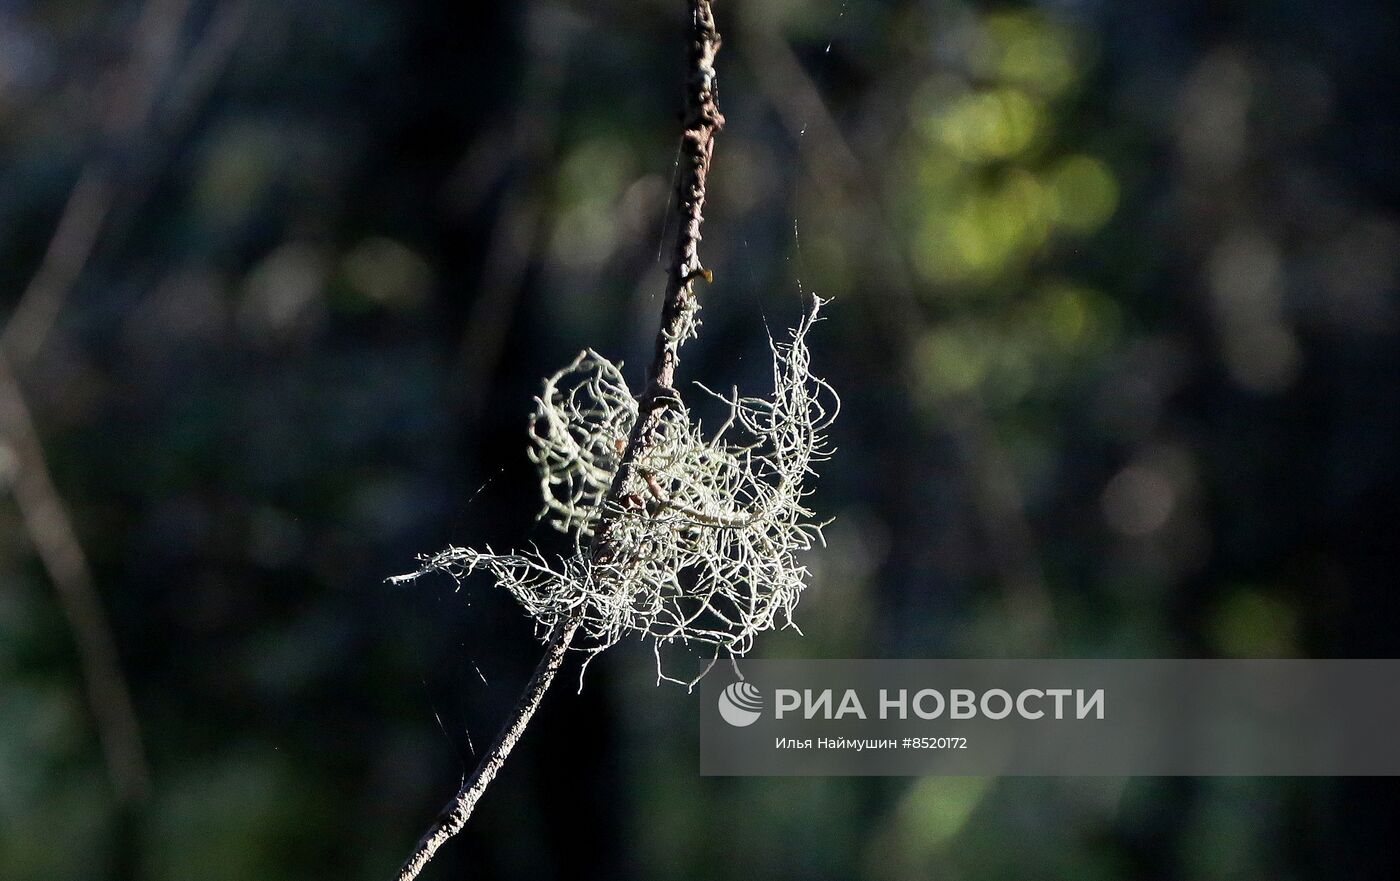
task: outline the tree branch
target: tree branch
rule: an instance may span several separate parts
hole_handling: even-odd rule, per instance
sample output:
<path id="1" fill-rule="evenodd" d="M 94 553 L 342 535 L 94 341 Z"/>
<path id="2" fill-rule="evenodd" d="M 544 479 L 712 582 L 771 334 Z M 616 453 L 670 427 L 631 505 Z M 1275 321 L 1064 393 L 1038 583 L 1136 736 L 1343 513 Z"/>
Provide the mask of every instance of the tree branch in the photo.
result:
<path id="1" fill-rule="evenodd" d="M 0 331 L 0 445 L 7 442 L 13 450 L 17 470 L 11 482 L 21 519 L 51 580 L 73 634 L 85 687 L 108 769 L 120 801 L 138 802 L 148 790 L 150 775 L 130 692 L 119 662 L 116 643 L 75 528 L 49 473 L 42 444 L 16 372 L 38 355 L 75 284 L 82 275 L 116 205 L 121 168 L 114 157 L 122 150 L 155 137 L 154 131 L 163 121 L 168 129 L 194 109 L 226 64 L 247 22 L 248 0 L 225 2 L 167 89 L 163 88 L 183 45 L 182 35 L 190 0 L 146 0 L 131 36 L 132 49 L 115 93 L 95 102 L 102 114 L 93 123 L 105 139 L 104 148 L 85 165 L 69 194 L 41 262 Z M 169 94 L 172 107 L 162 116 L 162 102 Z"/>
<path id="2" fill-rule="evenodd" d="M 402 866 L 397 877 L 399 881 L 409 881 L 417 877 L 443 843 L 460 832 L 470 817 L 478 800 L 493 780 L 524 731 L 562 664 L 578 624 L 577 619 L 566 623 L 551 638 L 542 657 L 509 720 L 476 768 L 419 842 L 413 854 Z"/>
<path id="3" fill-rule="evenodd" d="M 647 386 L 639 401 L 639 412 L 606 497 L 590 552 L 593 565 L 607 564 L 613 552 L 608 535 L 618 516 L 626 486 L 638 471 L 638 463 L 654 442 L 662 408 L 670 396 L 680 347 L 693 332 L 693 315 L 698 307 L 693 287 L 696 280 L 709 274 L 701 268 L 698 252 L 708 176 L 716 134 L 724 122 L 718 108 L 714 60 L 720 46 L 710 0 L 689 0 L 691 16 L 680 173 L 677 182 L 677 201 L 681 217 L 674 242 L 653 359 L 647 374 Z M 464 827 L 479 800 L 522 735 L 559 669 L 582 619 L 575 617 L 564 622 L 550 638 L 544 654 L 516 708 L 488 752 L 419 843 L 413 855 L 401 866 L 397 881 L 415 880 L 440 846 Z"/>
<path id="4" fill-rule="evenodd" d="M 708 177 L 715 137 L 725 121 L 719 110 L 714 59 L 721 45 L 710 0 L 691 0 L 691 29 L 685 101 L 685 127 L 683 132 L 676 199 L 680 215 L 670 261 L 660 323 L 646 387 L 639 402 L 639 413 L 614 476 L 595 534 L 592 552 L 594 564 L 607 564 L 614 553 L 609 536 L 620 512 L 619 502 L 627 485 L 637 476 L 638 459 L 652 446 L 666 398 L 671 397 L 679 348 L 693 332 L 694 314 L 698 307 L 694 291 L 696 280 L 709 275 L 701 266 L 698 253 Z"/>

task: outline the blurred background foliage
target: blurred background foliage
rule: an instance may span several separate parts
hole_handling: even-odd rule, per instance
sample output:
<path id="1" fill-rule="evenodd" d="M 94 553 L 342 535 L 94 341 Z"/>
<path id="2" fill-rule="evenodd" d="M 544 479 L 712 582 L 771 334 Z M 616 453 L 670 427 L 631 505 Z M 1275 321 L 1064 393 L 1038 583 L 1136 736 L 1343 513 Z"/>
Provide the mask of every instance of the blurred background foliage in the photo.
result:
<path id="1" fill-rule="evenodd" d="M 639 365 L 655 327 L 676 132 L 684 3 L 547 0 L 485 5 L 355 0 L 6 0 L 0 4 L 0 298 L 6 323 L 0 521 L 0 879 L 387 878 L 511 705 L 537 653 L 527 621 L 488 585 L 388 587 L 381 580 L 448 543 L 544 541 L 523 444 L 524 416 L 539 379 L 586 346 Z M 763 388 L 767 327 L 789 324 L 811 291 L 836 298 L 811 344 L 847 405 L 815 504 L 836 518 L 794 633 L 763 640 L 761 653 L 786 656 L 1393 656 L 1400 436 L 1396 294 L 1400 18 L 1381 1 L 976 3 L 953 0 L 737 0 L 719 3 L 723 111 L 703 254 L 712 270 L 701 338 L 685 349 L 684 378 Z M 1393 877 L 1397 790 L 1389 781 L 1077 779 L 699 779 L 694 697 L 656 684 L 648 651 L 629 645 L 595 662 L 581 688 L 555 692 L 470 828 L 427 873 L 433 878 L 1246 879 Z M 62 565 L 65 529 L 82 549 L 132 695 L 151 785 L 124 793 L 112 783 L 71 617 L 74 573 Z"/>

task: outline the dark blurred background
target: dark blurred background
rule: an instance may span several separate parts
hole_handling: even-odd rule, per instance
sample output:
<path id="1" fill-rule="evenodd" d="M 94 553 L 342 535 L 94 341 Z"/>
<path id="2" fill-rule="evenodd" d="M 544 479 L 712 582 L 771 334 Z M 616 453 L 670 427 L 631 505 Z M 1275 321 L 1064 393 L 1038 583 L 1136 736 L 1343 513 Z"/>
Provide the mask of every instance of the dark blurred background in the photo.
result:
<path id="1" fill-rule="evenodd" d="M 538 381 L 588 345 L 639 370 L 655 328 L 676 136 L 686 4 L 680 0 L 511 3 L 1 0 L 0 17 L 0 879 L 382 879 L 390 876 L 512 705 L 539 651 L 528 620 L 489 584 L 383 583 L 449 542 L 514 547 L 543 535 L 523 434 Z M 684 349 L 682 378 L 764 390 L 767 327 L 781 333 L 812 291 L 835 299 L 811 341 L 815 363 L 846 399 L 814 505 L 835 520 L 797 617 L 805 632 L 762 638 L 761 655 L 813 657 L 1351 657 L 1396 653 L 1400 373 L 1396 292 L 1400 242 L 1400 25 L 1393 5 L 1378 2 L 1067 2 L 988 4 L 942 0 L 719 1 L 722 131 L 702 252 L 713 272 L 700 339 Z M 1277 879 L 1393 877 L 1400 789 L 1390 782 L 1275 779 L 699 779 L 695 697 L 656 682 L 650 651 L 629 643 L 562 680 L 470 825 L 426 873 L 433 879 Z"/>

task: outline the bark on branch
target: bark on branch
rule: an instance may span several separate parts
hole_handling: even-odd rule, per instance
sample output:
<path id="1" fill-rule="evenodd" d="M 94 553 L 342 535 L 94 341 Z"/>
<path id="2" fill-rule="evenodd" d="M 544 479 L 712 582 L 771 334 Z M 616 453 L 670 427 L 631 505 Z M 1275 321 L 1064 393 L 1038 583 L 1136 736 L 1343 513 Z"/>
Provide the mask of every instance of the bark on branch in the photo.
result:
<path id="1" fill-rule="evenodd" d="M 636 421 L 614 477 L 601 516 L 593 548 L 593 560 L 601 565 L 610 561 L 612 550 L 609 534 L 618 517 L 620 501 L 625 488 L 636 475 L 638 460 L 651 446 L 667 396 L 671 398 L 679 348 L 693 331 L 696 280 L 706 276 L 698 256 L 708 176 L 716 135 L 725 122 L 718 106 L 715 58 L 722 42 L 716 30 L 711 0 L 691 0 L 692 15 L 685 100 L 685 122 L 682 136 L 676 201 L 680 215 L 667 276 L 660 326 Z"/>
<path id="2" fill-rule="evenodd" d="M 482 760 L 420 841 L 412 856 L 403 864 L 398 876 L 399 881 L 416 878 L 443 843 L 460 832 L 470 817 L 478 800 L 493 780 L 524 731 L 562 664 L 578 623 L 574 620 L 558 630 L 549 641 L 544 654 L 511 716 Z"/>
<path id="3" fill-rule="evenodd" d="M 625 489 L 637 471 L 637 465 L 654 442 L 662 408 L 672 392 L 679 348 L 693 332 L 693 316 L 697 307 L 694 286 L 698 278 L 708 278 L 698 256 L 707 183 L 715 136 L 724 123 L 718 107 L 714 61 L 720 45 L 710 0 L 689 0 L 690 22 L 684 122 L 676 199 L 680 216 L 667 275 L 667 284 L 653 358 L 648 370 L 646 388 L 639 401 L 639 413 L 602 508 L 590 553 L 595 565 L 609 562 L 612 552 L 609 533 L 619 514 Z M 413 881 L 444 843 L 463 829 L 478 802 L 517 743 L 562 664 L 581 619 L 574 618 L 563 623 L 550 638 L 544 654 L 513 713 L 482 760 L 422 838 L 412 856 L 401 866 L 397 881 Z"/>

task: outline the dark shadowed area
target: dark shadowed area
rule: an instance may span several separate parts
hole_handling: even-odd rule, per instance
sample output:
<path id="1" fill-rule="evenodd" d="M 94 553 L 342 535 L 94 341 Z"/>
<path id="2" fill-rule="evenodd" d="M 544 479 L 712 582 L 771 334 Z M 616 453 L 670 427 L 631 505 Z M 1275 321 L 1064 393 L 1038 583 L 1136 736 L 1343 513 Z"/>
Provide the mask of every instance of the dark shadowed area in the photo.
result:
<path id="1" fill-rule="evenodd" d="M 678 0 L 498 3 L 226 0 L 0 0 L 0 878 L 10 881 L 388 879 L 495 734 L 540 655 L 531 621 L 488 580 L 384 583 L 447 544 L 549 545 L 524 430 L 540 381 L 589 346 L 641 376 L 657 326 L 681 94 L 686 4 Z M 810 293 L 833 299 L 809 338 L 815 368 L 845 399 L 812 505 L 832 522 L 792 630 L 759 638 L 759 657 L 1386 657 L 1400 649 L 1400 89 L 1400 15 L 1382 1 L 977 3 L 954 0 L 720 0 L 720 103 L 728 122 L 717 139 L 703 246 L 703 329 L 683 351 L 678 384 L 769 389 L 768 338 L 796 322 Z M 657 681 L 651 649 L 633 641 L 563 675 L 464 834 L 444 847 L 425 879 L 1222 880 L 1395 878 L 1400 788 L 1390 780 L 1212 779 L 700 779 L 696 696 Z"/>

